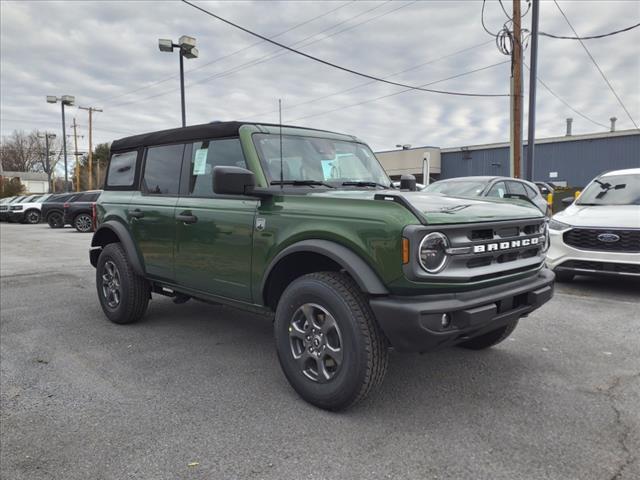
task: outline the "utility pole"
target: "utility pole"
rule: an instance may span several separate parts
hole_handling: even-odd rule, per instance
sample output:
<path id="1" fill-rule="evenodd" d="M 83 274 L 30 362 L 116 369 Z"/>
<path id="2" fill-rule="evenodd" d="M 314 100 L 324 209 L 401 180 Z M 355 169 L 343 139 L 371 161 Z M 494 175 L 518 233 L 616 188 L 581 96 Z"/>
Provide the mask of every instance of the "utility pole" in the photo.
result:
<path id="1" fill-rule="evenodd" d="M 79 154 L 78 150 L 77 141 L 78 136 L 77 133 L 77 126 L 76 119 L 74 116 L 73 121 L 73 126 L 74 147 L 75 165 L 76 173 L 75 171 L 76 181 L 76 192 L 80 192 L 80 168 L 78 158 Z"/>
<path id="2" fill-rule="evenodd" d="M 512 14 L 513 22 L 513 41 L 512 64 L 511 91 L 511 134 L 510 157 L 510 175 L 516 178 L 521 178 L 522 136 L 522 118 L 523 112 L 522 105 L 523 101 L 522 70 L 522 50 L 521 17 L 520 0 L 513 0 L 513 10 Z"/>
<path id="3" fill-rule="evenodd" d="M 45 132 L 44 135 L 38 134 L 38 138 L 45 138 L 45 160 L 43 164 L 46 174 L 47 172 L 48 178 L 49 188 L 52 193 L 56 189 L 52 182 L 52 173 L 50 163 L 50 157 L 49 138 L 56 138 L 56 135 Z"/>
<path id="4" fill-rule="evenodd" d="M 531 37 L 530 66 L 529 94 L 528 129 L 527 162 L 526 175 L 526 179 L 530 181 L 534 180 L 535 139 L 536 103 L 537 73 L 538 39 L 539 9 L 539 0 L 532 0 Z"/>
<path id="5" fill-rule="evenodd" d="M 93 174 L 92 170 L 93 158 L 92 152 L 93 148 L 92 141 L 92 112 L 102 112 L 103 110 L 99 108 L 93 107 L 86 107 L 78 106 L 79 109 L 87 110 L 89 113 L 89 150 L 88 155 L 89 177 L 89 190 L 93 190 Z M 96 180 L 98 184 L 100 177 L 99 163 L 97 166 L 97 175 Z"/>

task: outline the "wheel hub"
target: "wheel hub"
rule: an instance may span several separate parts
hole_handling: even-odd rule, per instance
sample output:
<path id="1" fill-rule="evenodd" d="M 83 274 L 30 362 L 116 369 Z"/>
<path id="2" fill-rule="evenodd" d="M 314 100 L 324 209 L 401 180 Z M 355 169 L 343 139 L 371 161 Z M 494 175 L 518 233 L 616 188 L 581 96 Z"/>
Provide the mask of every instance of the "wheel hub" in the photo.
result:
<path id="1" fill-rule="evenodd" d="M 316 304 L 303 304 L 293 315 L 289 328 L 289 337 L 292 356 L 299 366 L 303 375 L 315 382 L 324 383 L 333 379 L 340 369 L 343 357 L 341 332 L 335 319 L 325 308 Z"/>
<path id="2" fill-rule="evenodd" d="M 113 261 L 109 260 L 104 265 L 102 280 L 102 293 L 108 307 L 115 308 L 119 305 L 121 297 L 119 270 Z"/>

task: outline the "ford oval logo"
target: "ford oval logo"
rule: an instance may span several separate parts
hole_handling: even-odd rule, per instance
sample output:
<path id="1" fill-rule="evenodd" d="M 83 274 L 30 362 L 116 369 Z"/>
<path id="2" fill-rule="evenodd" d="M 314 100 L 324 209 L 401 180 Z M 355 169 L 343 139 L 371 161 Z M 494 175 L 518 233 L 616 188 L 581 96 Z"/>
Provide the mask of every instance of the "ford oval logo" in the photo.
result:
<path id="1" fill-rule="evenodd" d="M 613 243 L 619 241 L 620 239 L 619 235 L 611 233 L 602 233 L 597 236 L 598 240 L 599 240 L 606 243 Z"/>

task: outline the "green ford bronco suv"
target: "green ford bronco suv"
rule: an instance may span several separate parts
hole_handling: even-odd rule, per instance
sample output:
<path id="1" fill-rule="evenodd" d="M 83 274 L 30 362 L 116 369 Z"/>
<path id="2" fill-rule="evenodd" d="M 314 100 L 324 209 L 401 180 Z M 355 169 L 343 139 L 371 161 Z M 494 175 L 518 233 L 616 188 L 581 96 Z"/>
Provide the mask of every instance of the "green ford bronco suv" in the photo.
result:
<path id="1" fill-rule="evenodd" d="M 296 127 L 234 122 L 216 122 L 123 138 L 113 142 L 104 191 L 96 205 L 97 227 L 91 243 L 90 262 L 96 269 L 97 294 L 109 320 L 126 325 L 143 317 L 153 293 L 171 297 L 179 304 L 191 298 L 273 315 L 275 343 L 280 364 L 290 384 L 305 400 L 321 408 L 336 410 L 347 408 L 362 399 L 384 379 L 390 347 L 401 352 L 424 352 L 453 345 L 480 350 L 504 341 L 520 320 L 552 298 L 554 275 L 544 265 L 547 237 L 545 217 L 535 206 L 511 200 L 452 197 L 417 192 L 408 178 L 403 189 L 396 189 L 367 145 L 353 136 Z"/>

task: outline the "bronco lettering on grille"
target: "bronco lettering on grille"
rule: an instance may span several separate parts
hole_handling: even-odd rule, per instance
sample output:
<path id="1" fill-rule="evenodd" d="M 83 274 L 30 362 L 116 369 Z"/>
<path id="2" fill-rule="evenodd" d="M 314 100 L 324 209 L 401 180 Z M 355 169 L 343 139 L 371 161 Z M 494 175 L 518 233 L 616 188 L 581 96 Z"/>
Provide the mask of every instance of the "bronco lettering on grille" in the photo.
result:
<path id="1" fill-rule="evenodd" d="M 535 237 L 533 238 L 527 238 L 519 240 L 515 240 L 500 242 L 477 245 L 473 245 L 473 253 L 481 253 L 497 251 L 530 246 L 534 246 L 539 245 L 540 241 L 540 237 Z"/>

